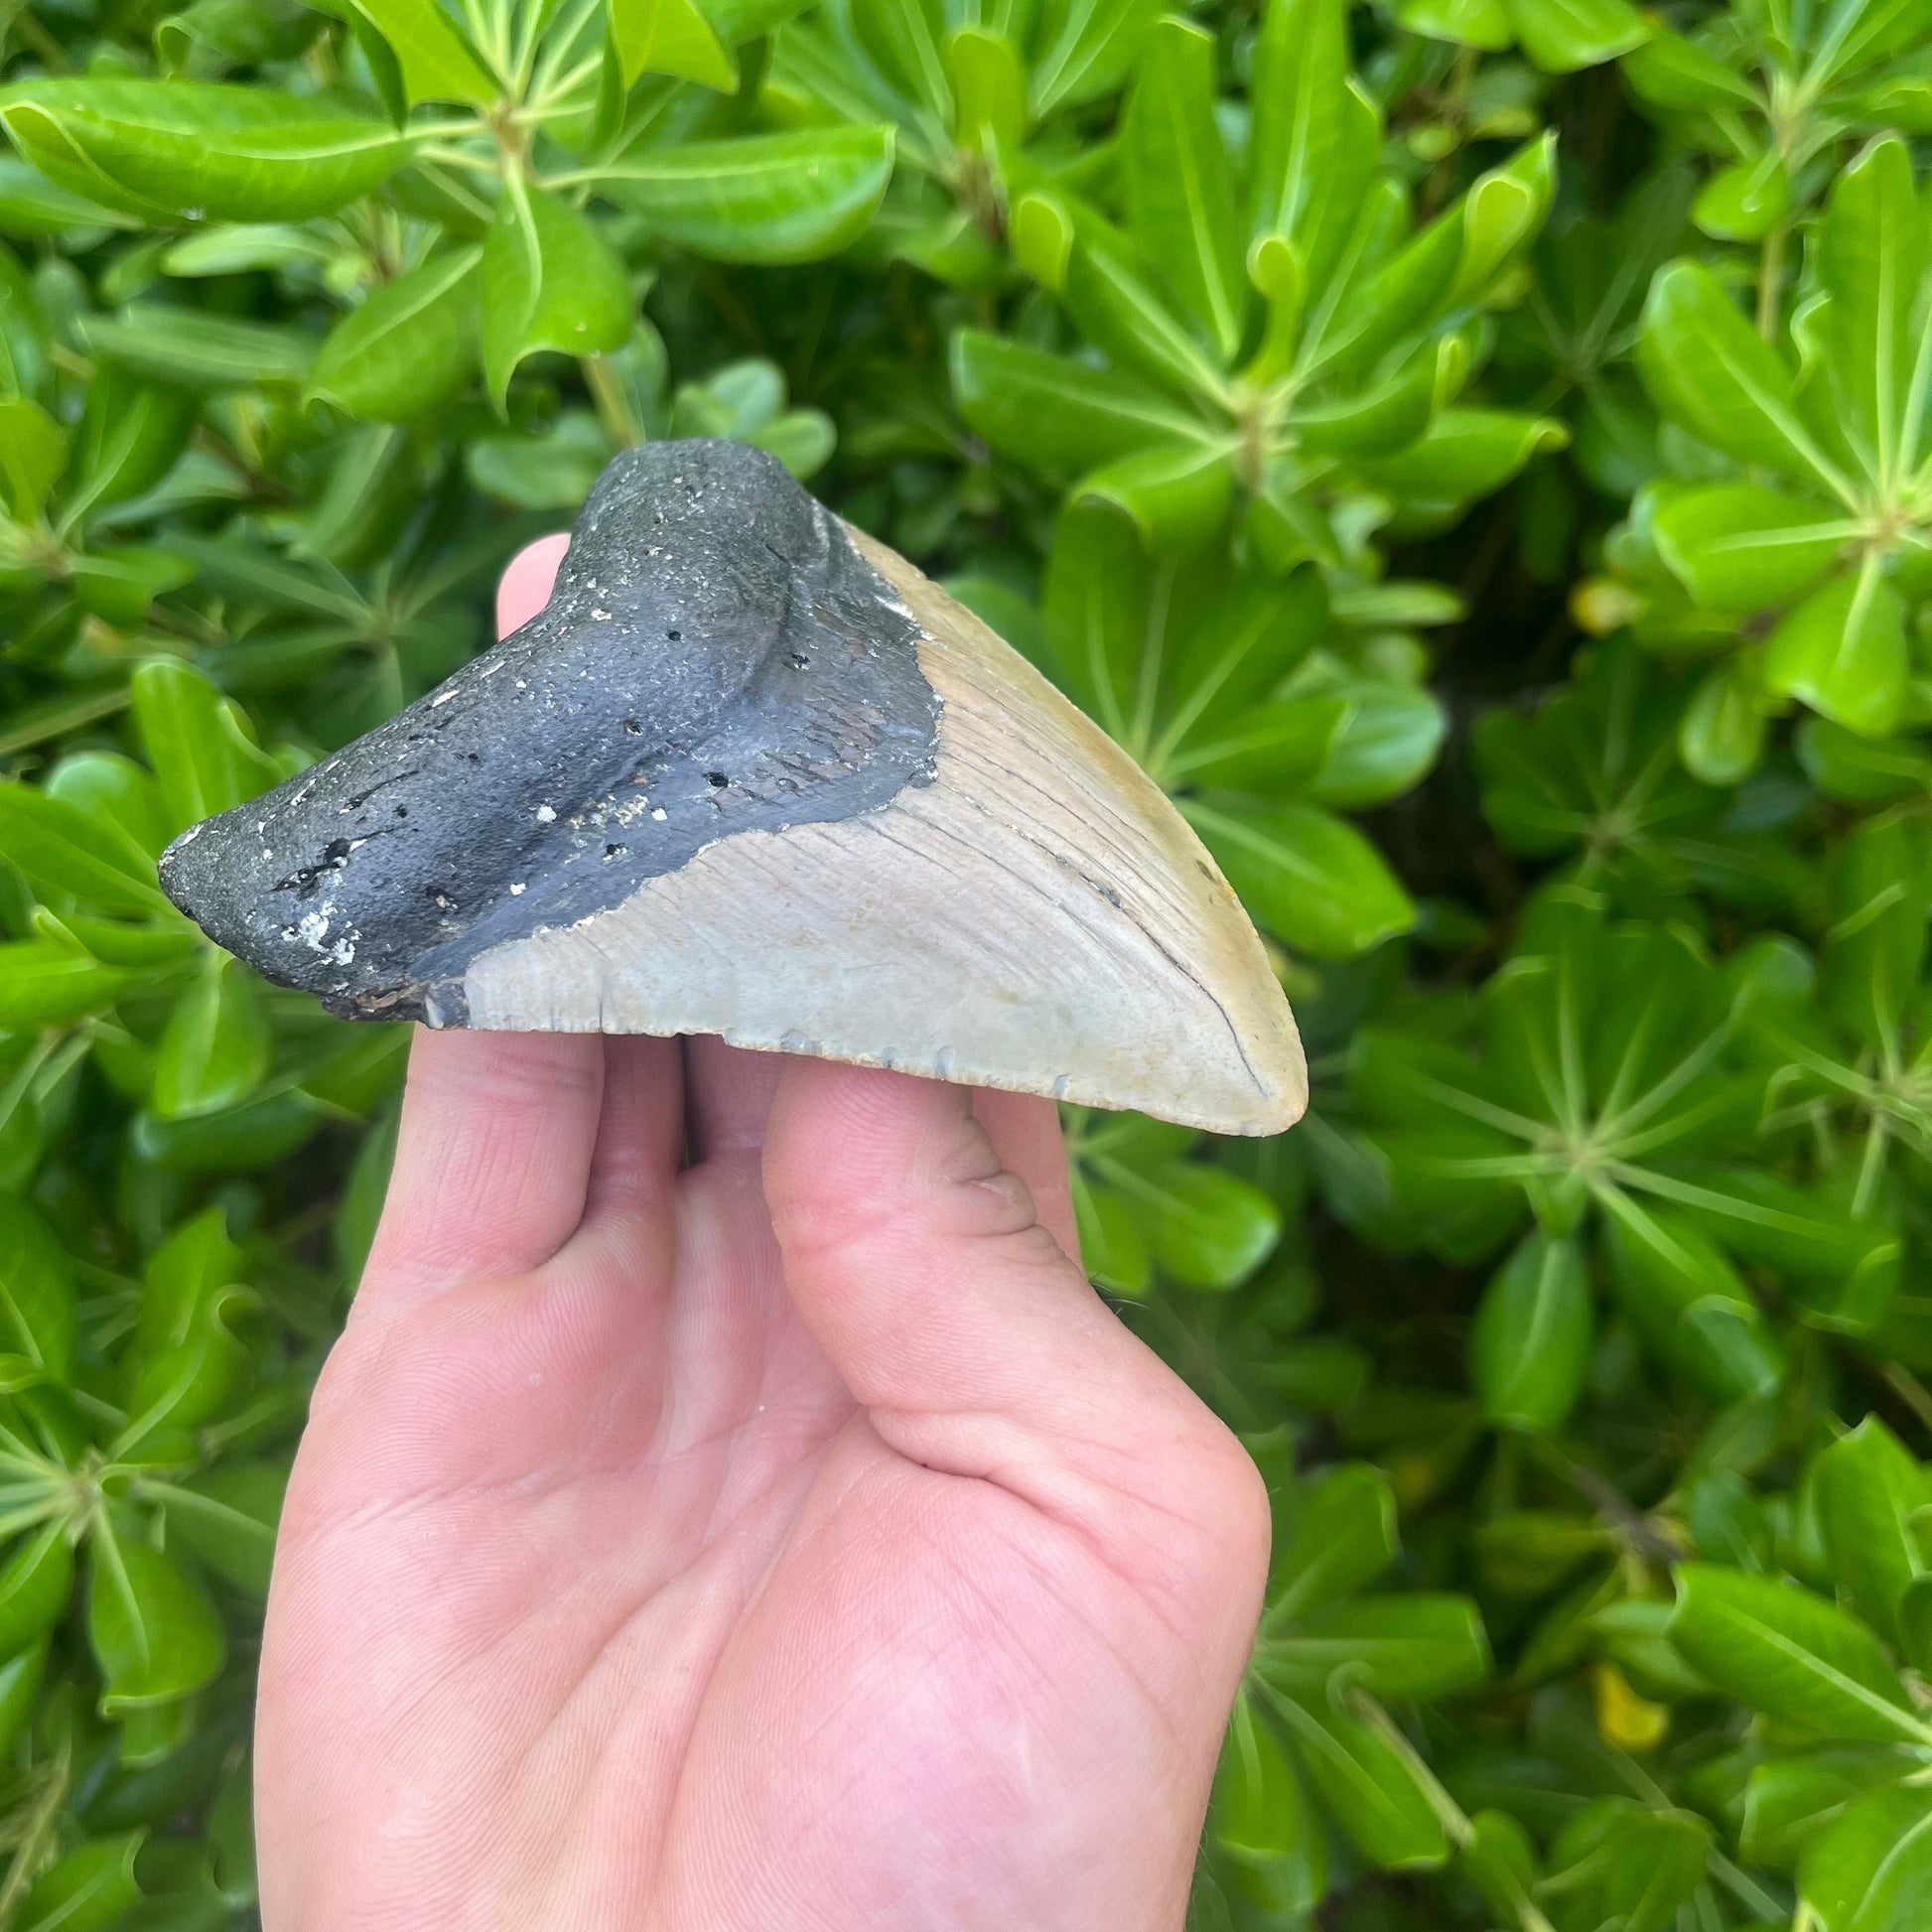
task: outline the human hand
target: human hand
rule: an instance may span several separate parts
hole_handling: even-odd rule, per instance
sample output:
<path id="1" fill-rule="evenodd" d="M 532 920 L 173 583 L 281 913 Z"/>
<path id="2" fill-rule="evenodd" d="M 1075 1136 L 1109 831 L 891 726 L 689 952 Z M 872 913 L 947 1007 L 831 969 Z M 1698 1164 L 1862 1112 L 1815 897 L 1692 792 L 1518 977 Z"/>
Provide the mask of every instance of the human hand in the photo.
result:
<path id="1" fill-rule="evenodd" d="M 265 1932 L 1173 1932 L 1181 1921 L 1212 1766 L 1258 1614 L 1269 1539 L 1265 1491 L 1236 1440 L 1101 1304 L 1079 1270 L 1064 1157 L 1051 1103 L 825 1062 L 738 1052 L 710 1039 L 419 1033 L 389 1197 L 353 1311 L 318 1387 L 283 1517 L 261 1665 L 255 1801 Z M 563 547 L 555 539 L 513 564 L 500 602 L 506 629 L 542 606 Z"/>

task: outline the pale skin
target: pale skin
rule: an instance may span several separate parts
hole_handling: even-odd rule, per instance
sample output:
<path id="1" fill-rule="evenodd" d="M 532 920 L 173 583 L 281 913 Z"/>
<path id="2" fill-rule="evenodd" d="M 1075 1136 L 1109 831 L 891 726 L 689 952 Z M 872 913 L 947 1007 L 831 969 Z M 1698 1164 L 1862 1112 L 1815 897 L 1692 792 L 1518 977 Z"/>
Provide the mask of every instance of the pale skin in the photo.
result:
<path id="1" fill-rule="evenodd" d="M 255 1790 L 264 1932 L 1173 1932 L 1180 1926 L 1217 1748 L 1259 1613 L 1270 1532 L 1264 1485 L 1236 1440 L 1101 1303 L 1079 1269 L 1064 1156 L 1051 1103 L 694 1040 L 420 1033 L 413 1046 L 394 1179 L 361 1290 L 318 1389 L 280 1531 L 260 1678 Z M 498 596 L 505 630 L 542 608 L 563 547 L 557 538 L 518 557 Z"/>

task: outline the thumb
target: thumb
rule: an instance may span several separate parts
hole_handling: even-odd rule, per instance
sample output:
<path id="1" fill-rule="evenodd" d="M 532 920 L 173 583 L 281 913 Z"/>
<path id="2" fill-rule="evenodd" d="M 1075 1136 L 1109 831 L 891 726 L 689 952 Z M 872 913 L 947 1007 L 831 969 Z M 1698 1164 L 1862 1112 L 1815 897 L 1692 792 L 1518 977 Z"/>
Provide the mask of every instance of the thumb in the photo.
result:
<path id="1" fill-rule="evenodd" d="M 883 1440 L 926 1467 L 991 1480 L 1090 1534 L 1121 1568 L 1145 1570 L 1151 1539 L 1186 1567 L 1175 1532 L 1226 1577 L 1265 1571 L 1269 1515 L 1264 1484 L 1240 1445 L 1181 1381 L 1120 1323 L 1037 1218 L 1026 1183 L 1004 1168 L 962 1089 L 915 1077 L 797 1057 L 788 1060 L 771 1109 L 764 1151 L 764 1186 L 789 1292 L 804 1320 Z"/>

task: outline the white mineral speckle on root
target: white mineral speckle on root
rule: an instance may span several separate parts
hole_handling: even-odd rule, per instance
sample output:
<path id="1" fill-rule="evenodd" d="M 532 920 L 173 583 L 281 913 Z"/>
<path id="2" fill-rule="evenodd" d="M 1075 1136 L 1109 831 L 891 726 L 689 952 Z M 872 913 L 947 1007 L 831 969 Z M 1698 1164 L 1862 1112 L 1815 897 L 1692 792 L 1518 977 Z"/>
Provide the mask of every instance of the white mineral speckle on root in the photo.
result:
<path id="1" fill-rule="evenodd" d="M 527 889 L 526 883 L 512 883 L 507 890 L 512 897 L 522 896 Z"/>
<path id="2" fill-rule="evenodd" d="M 557 814 L 553 806 L 546 803 L 538 806 L 535 814 L 538 824 L 548 824 L 555 821 Z"/>

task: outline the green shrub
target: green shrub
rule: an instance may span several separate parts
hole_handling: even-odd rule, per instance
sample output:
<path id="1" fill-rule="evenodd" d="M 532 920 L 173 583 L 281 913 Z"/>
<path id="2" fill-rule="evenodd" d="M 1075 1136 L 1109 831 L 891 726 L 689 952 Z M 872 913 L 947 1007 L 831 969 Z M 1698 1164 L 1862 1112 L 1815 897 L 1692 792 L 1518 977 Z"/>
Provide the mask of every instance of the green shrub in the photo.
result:
<path id="1" fill-rule="evenodd" d="M 315 1373 L 353 1287 L 386 1179 L 405 1039 L 257 983 L 171 911 L 153 877 L 165 841 L 380 721 L 484 644 L 492 580 L 519 543 L 562 524 L 613 451 L 643 438 L 719 434 L 757 443 L 947 582 L 1135 754 L 1196 826 L 1268 936 L 1308 1036 L 1315 1104 L 1282 1140 L 1234 1147 L 1137 1118 L 1068 1117 L 1086 1258 L 1121 1310 L 1245 1434 L 1278 1498 L 1271 1600 L 1216 1782 L 1193 1904 L 1197 1932 L 1924 1932 L 1932 1907 L 1932 12 L 1907 0 L 1635 9 L 1622 0 L 1272 0 L 1168 16 L 1140 0 L 33 0 L 0 23 L 0 1932 L 246 1926 L 254 1908 L 246 1760 L 252 1662 L 280 1494 Z"/>

